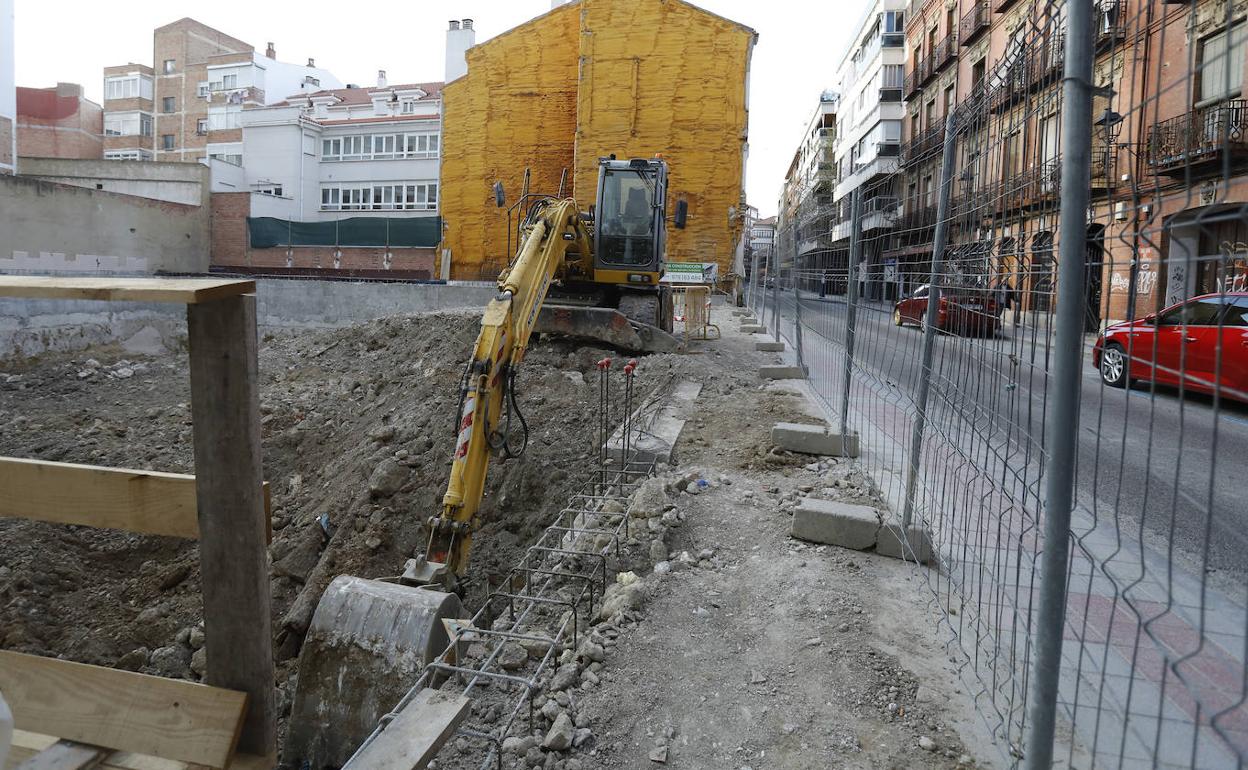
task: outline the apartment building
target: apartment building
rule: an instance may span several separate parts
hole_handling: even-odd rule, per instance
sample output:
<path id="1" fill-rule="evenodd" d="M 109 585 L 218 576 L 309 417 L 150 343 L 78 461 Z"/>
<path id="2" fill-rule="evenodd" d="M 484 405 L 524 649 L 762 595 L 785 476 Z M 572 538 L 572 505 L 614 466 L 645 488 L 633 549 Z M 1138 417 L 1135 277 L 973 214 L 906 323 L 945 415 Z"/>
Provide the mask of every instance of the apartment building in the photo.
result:
<path id="1" fill-rule="evenodd" d="M 342 87 L 342 83 L 310 59 L 305 66 L 278 61 L 272 42 L 262 55 L 249 44 L 187 17 L 156 29 L 153 34 L 154 65 L 130 64 L 107 67 L 104 71 L 105 158 L 113 159 L 196 162 L 212 157 L 235 164 L 241 164 L 241 114 L 244 108 L 279 102 L 295 94 Z"/>
<path id="2" fill-rule="evenodd" d="M 1214 0 L 1147 2 L 1143 0 L 1102 0 L 1094 5 L 1094 122 L 1088 127 L 1092 153 L 1086 281 L 1086 330 L 1093 331 L 1109 322 L 1142 316 L 1191 296 L 1220 289 L 1248 287 L 1248 222 L 1242 211 L 1248 196 L 1248 108 L 1243 92 L 1248 7 Z M 951 109 L 960 110 L 947 260 L 970 281 L 994 282 L 1011 290 L 1019 323 L 1043 324 L 1055 304 L 1061 156 L 1061 86 L 1065 49 L 1063 6 L 1039 0 L 916 0 L 910 8 L 902 171 L 895 185 L 903 213 L 886 252 L 912 284 L 922 282 L 930 269 L 945 118 Z"/>
<path id="3" fill-rule="evenodd" d="M 439 193 L 441 83 L 387 84 L 386 74 L 380 71 L 376 87 L 321 90 L 265 107 L 250 108 L 241 113 L 245 186 L 252 194 L 252 215 L 301 221 L 330 221 L 348 217 L 421 217 L 438 215 Z"/>
<path id="4" fill-rule="evenodd" d="M 837 133 L 837 110 L 840 99 L 836 91 L 827 90 L 820 95 L 819 102 L 807 123 L 786 175 L 773 231 L 784 233 L 783 241 L 773 237 L 773 248 L 778 249 L 786 264 L 795 262 L 799 270 L 821 270 L 830 267 L 833 220 L 831 213 L 836 178 L 834 144 Z"/>
<path id="5" fill-rule="evenodd" d="M 51 88 L 37 88 L 17 87 L 16 92 L 16 138 L 18 156 L 25 157 L 75 159 L 99 159 L 103 157 L 103 111 L 101 106 L 83 97 L 82 85 L 67 83 L 59 83 Z"/>
<path id="6" fill-rule="evenodd" d="M 892 227 L 897 215 L 897 199 L 889 181 L 897 172 L 902 138 L 906 2 L 902 0 L 873 0 L 859 21 L 850 47 L 841 61 L 837 74 L 840 99 L 833 150 L 836 185 L 832 194 L 836 205 L 831 213 L 831 255 L 837 255 L 838 264 L 827 264 L 833 269 L 844 269 L 854 226 L 853 203 L 855 196 L 859 199 L 858 223 L 863 235 L 859 266 L 875 274 L 883 274 L 882 239 L 873 236 Z M 894 293 L 874 280 L 866 285 L 866 299 L 889 299 Z"/>
<path id="7" fill-rule="evenodd" d="M 14 0 L 0 0 L 0 175 L 12 175 L 15 171 L 17 154 L 15 125 L 16 121 L 15 67 L 14 54 Z"/>

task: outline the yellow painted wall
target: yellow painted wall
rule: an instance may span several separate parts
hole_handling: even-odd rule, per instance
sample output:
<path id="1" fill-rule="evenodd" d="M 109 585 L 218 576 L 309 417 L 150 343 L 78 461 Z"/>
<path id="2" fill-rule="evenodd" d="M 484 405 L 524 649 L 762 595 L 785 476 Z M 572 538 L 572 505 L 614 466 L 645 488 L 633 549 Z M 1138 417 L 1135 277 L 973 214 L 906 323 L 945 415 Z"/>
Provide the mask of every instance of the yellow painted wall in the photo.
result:
<path id="1" fill-rule="evenodd" d="M 505 210 L 496 208 L 492 188 L 496 179 L 504 182 L 508 207 L 520 197 L 524 168 L 532 168 L 531 191 L 557 193 L 561 171 L 568 168 L 570 190 L 574 157 L 580 8 L 569 4 L 470 49 L 467 56 L 469 74 L 447 85 L 443 92 L 443 150 L 440 206 L 444 224 L 442 249 L 451 249 L 452 279 L 469 280 L 496 275 L 506 261 L 507 228 Z"/>
<path id="2" fill-rule="evenodd" d="M 663 155 L 670 167 L 668 261 L 719 261 L 722 276 L 730 272 L 742 228 L 744 146 L 747 128 L 746 79 L 755 34 L 747 28 L 677 0 L 584 0 L 581 29 L 582 70 L 578 98 L 575 193 L 578 200 L 592 200 L 596 192 L 598 158 L 614 153 L 621 158 Z M 687 229 L 677 230 L 671 225 L 676 199 L 688 199 L 689 217 Z"/>
<path id="3" fill-rule="evenodd" d="M 583 0 L 557 9 L 470 50 L 467 76 L 445 87 L 441 211 L 445 224 L 443 248 L 451 250 L 452 279 L 470 279 L 495 271 L 506 259 L 506 229 L 503 216 L 493 205 L 491 187 L 496 178 L 504 181 L 510 202 L 517 197 L 525 165 L 533 167 L 532 191 L 555 194 L 562 170 L 568 167 L 575 197 L 583 210 L 595 201 L 598 158 L 614 153 L 621 158 L 663 155 L 670 164 L 668 258 L 672 261 L 719 261 L 723 275 L 730 271 L 742 228 L 744 146 L 747 138 L 746 81 L 755 33 L 749 29 L 676 0 Z M 683 231 L 671 227 L 670 216 L 681 197 L 689 200 L 689 226 Z"/>

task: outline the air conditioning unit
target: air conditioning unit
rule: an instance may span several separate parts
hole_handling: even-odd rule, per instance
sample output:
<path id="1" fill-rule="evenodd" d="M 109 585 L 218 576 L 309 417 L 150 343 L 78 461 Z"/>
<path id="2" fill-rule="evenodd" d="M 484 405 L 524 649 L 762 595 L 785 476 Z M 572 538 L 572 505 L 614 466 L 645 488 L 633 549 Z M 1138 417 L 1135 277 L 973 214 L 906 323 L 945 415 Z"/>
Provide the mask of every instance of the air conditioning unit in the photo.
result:
<path id="1" fill-rule="evenodd" d="M 1114 209 L 1114 221 L 1121 222 L 1128 220 L 1128 212 L 1127 203 L 1124 201 L 1120 201 L 1115 204 Z"/>

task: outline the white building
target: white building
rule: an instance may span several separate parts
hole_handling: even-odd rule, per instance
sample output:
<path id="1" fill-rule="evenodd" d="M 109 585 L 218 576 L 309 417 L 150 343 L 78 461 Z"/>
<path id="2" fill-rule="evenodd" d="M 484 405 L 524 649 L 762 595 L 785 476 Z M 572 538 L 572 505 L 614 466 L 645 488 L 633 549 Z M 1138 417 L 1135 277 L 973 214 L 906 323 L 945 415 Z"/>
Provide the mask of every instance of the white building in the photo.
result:
<path id="1" fill-rule="evenodd" d="M 898 171 L 904 113 L 903 92 L 905 57 L 904 18 L 907 0 L 873 0 L 856 27 L 851 45 L 838 68 L 839 103 L 836 136 L 833 146 L 837 183 L 833 195 L 837 206 L 832 237 L 839 247 L 848 246 L 852 225 L 851 197 L 856 190 L 861 190 L 861 220 L 864 234 L 870 236 L 872 230 L 891 227 L 897 216 L 897 202 L 891 186 L 875 184 Z M 870 269 L 878 269 L 882 239 L 867 237 L 863 257 Z"/>
<path id="2" fill-rule="evenodd" d="M 271 105 L 242 111 L 242 174 L 231 177 L 227 172 L 214 174 L 214 192 L 252 192 L 251 215 L 302 221 L 324 221 L 357 216 L 432 216 L 438 213 L 441 142 L 441 83 L 387 85 L 383 71 L 376 87 L 321 90 Z"/>
<path id="3" fill-rule="evenodd" d="M 15 38 L 14 0 L 0 0 L 0 174 L 15 174 L 16 154 L 16 97 L 14 48 Z"/>

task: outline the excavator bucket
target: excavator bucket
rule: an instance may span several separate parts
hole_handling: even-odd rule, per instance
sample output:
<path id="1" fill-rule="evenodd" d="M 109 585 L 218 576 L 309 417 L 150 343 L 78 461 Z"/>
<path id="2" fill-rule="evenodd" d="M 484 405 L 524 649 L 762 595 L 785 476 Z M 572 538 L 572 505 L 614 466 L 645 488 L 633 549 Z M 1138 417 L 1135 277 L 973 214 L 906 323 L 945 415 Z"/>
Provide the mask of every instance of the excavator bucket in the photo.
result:
<path id="1" fill-rule="evenodd" d="M 282 755 L 288 767 L 340 768 L 419 677 L 425 665 L 445 650 L 448 642 L 442 618 L 454 619 L 460 612 L 460 601 L 455 594 L 344 575 L 334 579 L 325 591 L 314 614 L 300 654 L 298 682 Z"/>
<path id="2" fill-rule="evenodd" d="M 632 320 L 614 308 L 568 305 L 548 305 L 542 307 L 534 330 L 541 333 L 551 333 L 599 341 L 624 351 L 639 353 L 667 353 L 678 352 L 680 345 L 678 339 L 656 327 Z"/>

